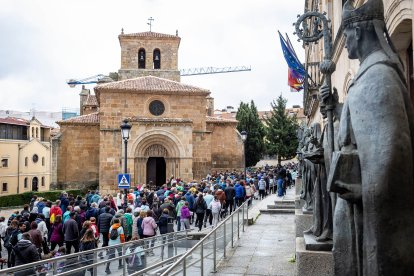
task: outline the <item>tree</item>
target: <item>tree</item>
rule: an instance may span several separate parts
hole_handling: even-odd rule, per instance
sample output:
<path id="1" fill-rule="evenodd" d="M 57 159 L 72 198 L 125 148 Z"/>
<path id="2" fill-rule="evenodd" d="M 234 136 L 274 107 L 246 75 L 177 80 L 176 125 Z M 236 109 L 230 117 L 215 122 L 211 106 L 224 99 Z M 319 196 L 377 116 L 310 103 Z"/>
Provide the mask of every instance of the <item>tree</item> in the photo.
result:
<path id="1" fill-rule="evenodd" d="M 276 100 L 271 103 L 272 108 L 271 115 L 266 121 L 266 144 L 267 152 L 271 155 L 278 155 L 278 163 L 280 164 L 282 159 L 289 159 L 293 158 L 296 154 L 298 143 L 296 133 L 299 126 L 296 119 L 296 115 L 290 117 L 286 112 L 286 106 L 287 100 L 280 95 Z"/>
<path id="2" fill-rule="evenodd" d="M 237 128 L 239 132 L 243 131 L 247 131 L 247 139 L 245 143 L 246 165 L 248 167 L 256 165 L 256 163 L 260 161 L 265 151 L 265 142 L 264 144 L 265 129 L 261 121 L 260 121 L 256 106 L 252 100 L 250 104 L 241 102 L 236 115 L 236 118 L 239 122 Z"/>

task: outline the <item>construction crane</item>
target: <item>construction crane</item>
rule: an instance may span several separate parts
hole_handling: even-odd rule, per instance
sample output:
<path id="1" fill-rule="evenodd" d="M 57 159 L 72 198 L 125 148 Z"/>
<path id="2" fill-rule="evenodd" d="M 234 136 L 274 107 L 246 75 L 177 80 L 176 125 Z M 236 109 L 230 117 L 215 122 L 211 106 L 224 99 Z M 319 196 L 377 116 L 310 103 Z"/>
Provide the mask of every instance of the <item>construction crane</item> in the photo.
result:
<path id="1" fill-rule="evenodd" d="M 192 76 L 197 75 L 212 74 L 223 73 L 236 72 L 247 71 L 251 71 L 251 66 L 237 66 L 233 67 L 223 67 L 219 68 L 215 67 L 205 67 L 197 68 L 181 69 L 180 71 L 180 75 L 183 76 Z"/>
<path id="2" fill-rule="evenodd" d="M 233 67 L 204 67 L 198 68 L 180 69 L 180 76 L 186 76 L 203 75 L 208 74 L 229 73 L 234 72 L 251 71 L 251 66 L 237 66 Z M 97 75 L 82 79 L 69 79 L 66 83 L 72 88 L 80 84 L 92 84 L 97 83 L 101 80 L 109 77 L 102 74 Z"/>
<path id="3" fill-rule="evenodd" d="M 100 74 L 86 78 L 82 79 L 75 80 L 77 79 L 68 79 L 66 83 L 72 88 L 73 88 L 77 85 L 82 84 L 91 84 L 99 82 L 99 81 L 108 76 L 106 76 L 102 74 Z"/>

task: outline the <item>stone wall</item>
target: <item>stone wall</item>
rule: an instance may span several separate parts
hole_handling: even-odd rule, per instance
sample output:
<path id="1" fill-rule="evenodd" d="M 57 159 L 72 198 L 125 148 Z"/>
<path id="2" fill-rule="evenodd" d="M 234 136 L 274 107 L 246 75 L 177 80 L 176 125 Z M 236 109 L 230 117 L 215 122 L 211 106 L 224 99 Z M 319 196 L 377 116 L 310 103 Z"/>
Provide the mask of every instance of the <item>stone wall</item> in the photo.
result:
<path id="1" fill-rule="evenodd" d="M 119 80 L 131 79 L 134 78 L 148 76 L 154 76 L 180 82 L 180 72 L 177 70 L 171 70 L 145 69 L 120 69 L 118 72 L 119 76 Z"/>
<path id="2" fill-rule="evenodd" d="M 235 124 L 208 123 L 207 129 L 212 132 L 211 145 L 210 147 L 211 155 L 212 170 L 227 170 L 240 169 L 244 168 L 243 143 L 240 136 L 237 131 Z"/>
<path id="3" fill-rule="evenodd" d="M 52 190 L 59 189 L 58 182 L 58 165 L 59 151 L 61 150 L 60 145 L 60 134 L 56 135 L 58 136 L 52 138 L 51 141 L 51 178 L 50 189 Z"/>
<path id="4" fill-rule="evenodd" d="M 115 129 L 101 129 L 99 146 L 100 150 L 99 163 L 99 180 L 100 190 L 105 193 L 110 192 L 117 190 L 117 173 L 124 173 L 123 160 L 121 154 L 123 151 L 124 145 L 122 141 L 121 132 L 119 127 Z M 131 168 L 132 162 L 128 162 L 128 173 L 131 173 Z"/>
<path id="5" fill-rule="evenodd" d="M 193 132 L 193 171 L 194 179 L 198 181 L 206 177 L 207 173 L 209 173 L 211 168 L 211 132 Z"/>
<path id="6" fill-rule="evenodd" d="M 178 70 L 178 50 L 180 41 L 179 37 L 166 38 L 142 37 L 124 36 L 120 35 L 119 39 L 121 47 L 121 69 L 138 69 L 138 52 L 142 47 L 145 51 L 145 69 L 153 69 L 153 53 L 155 49 L 159 49 L 161 54 L 161 70 Z"/>
<path id="7" fill-rule="evenodd" d="M 98 185 L 99 153 L 99 125 L 62 125 L 61 128 L 60 145 L 58 149 L 59 152 L 57 162 L 57 186 L 66 189 L 79 188 L 83 188 L 86 186 Z"/>
<path id="8" fill-rule="evenodd" d="M 168 94 L 164 95 L 160 94 L 146 93 L 118 92 L 102 91 L 100 95 L 100 119 L 101 129 L 119 129 L 123 119 L 136 116 L 150 118 L 179 118 L 192 120 L 194 131 L 205 131 L 206 127 L 206 112 L 207 100 L 205 95 L 193 95 L 190 93 L 186 95 Z M 163 102 L 165 107 L 164 113 L 159 116 L 153 116 L 149 111 L 149 104 L 154 100 L 158 100 Z"/>

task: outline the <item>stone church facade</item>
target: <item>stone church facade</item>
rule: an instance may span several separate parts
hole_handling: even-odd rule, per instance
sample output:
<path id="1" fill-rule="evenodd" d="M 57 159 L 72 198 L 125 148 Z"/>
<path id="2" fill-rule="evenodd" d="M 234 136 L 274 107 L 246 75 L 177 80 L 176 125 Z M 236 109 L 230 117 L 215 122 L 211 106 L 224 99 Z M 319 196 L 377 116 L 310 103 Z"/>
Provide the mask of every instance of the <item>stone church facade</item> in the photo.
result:
<path id="1" fill-rule="evenodd" d="M 178 36 L 149 32 L 131 34 L 120 33 L 119 38 L 121 49 L 121 67 L 118 72 L 120 80 L 99 84 L 94 89 L 95 95 L 84 89 L 81 93 L 81 105 L 82 115 L 59 122 L 60 132 L 53 141 L 53 150 L 55 173 L 52 179 L 58 187 L 63 188 L 99 184 L 100 191 L 111 192 L 117 189 L 117 174 L 123 172 L 124 153 L 120 127 L 123 120 L 127 119 L 132 126 L 127 148 L 127 165 L 133 185 L 151 182 L 161 186 L 171 176 L 179 177 L 186 181 L 199 180 L 212 170 L 231 170 L 244 168 L 243 143 L 240 135 L 236 128 L 237 120 L 211 117 L 214 109 L 214 101 L 209 90 L 181 83 L 178 67 L 178 49 L 180 40 Z"/>

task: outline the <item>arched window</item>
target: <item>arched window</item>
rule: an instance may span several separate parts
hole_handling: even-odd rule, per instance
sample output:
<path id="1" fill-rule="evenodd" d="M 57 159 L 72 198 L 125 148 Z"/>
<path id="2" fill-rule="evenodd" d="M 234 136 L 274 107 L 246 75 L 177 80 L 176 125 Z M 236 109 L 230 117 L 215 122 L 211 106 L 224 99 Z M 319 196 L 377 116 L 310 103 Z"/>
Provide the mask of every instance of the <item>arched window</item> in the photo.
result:
<path id="1" fill-rule="evenodd" d="M 25 157 L 25 166 L 28 166 L 28 157 Z"/>
<path id="2" fill-rule="evenodd" d="M 36 138 L 39 138 L 39 135 L 38 130 L 40 129 L 36 128 Z"/>
<path id="3" fill-rule="evenodd" d="M 41 186 L 44 187 L 45 185 L 45 177 L 42 177 L 41 180 Z"/>
<path id="4" fill-rule="evenodd" d="M 145 49 L 141 48 L 140 50 L 139 48 L 138 55 L 138 68 L 141 69 L 145 69 L 145 62 L 146 58 Z"/>
<path id="5" fill-rule="evenodd" d="M 159 49 L 155 49 L 153 53 L 153 59 L 154 65 L 154 69 L 159 69 L 161 68 L 160 63 L 161 65 L 161 54 Z"/>
<path id="6" fill-rule="evenodd" d="M 31 136 L 33 139 L 34 135 L 34 127 L 32 127 L 31 130 L 32 130 L 31 132 Z"/>
<path id="7" fill-rule="evenodd" d="M 32 191 L 37 192 L 38 190 L 38 178 L 36 177 L 35 176 L 32 180 Z"/>
<path id="8" fill-rule="evenodd" d="M 42 166 L 45 166 L 45 157 L 42 157 Z"/>
<path id="9" fill-rule="evenodd" d="M 28 186 L 28 180 L 27 176 L 24 180 L 24 188 L 26 189 Z"/>

